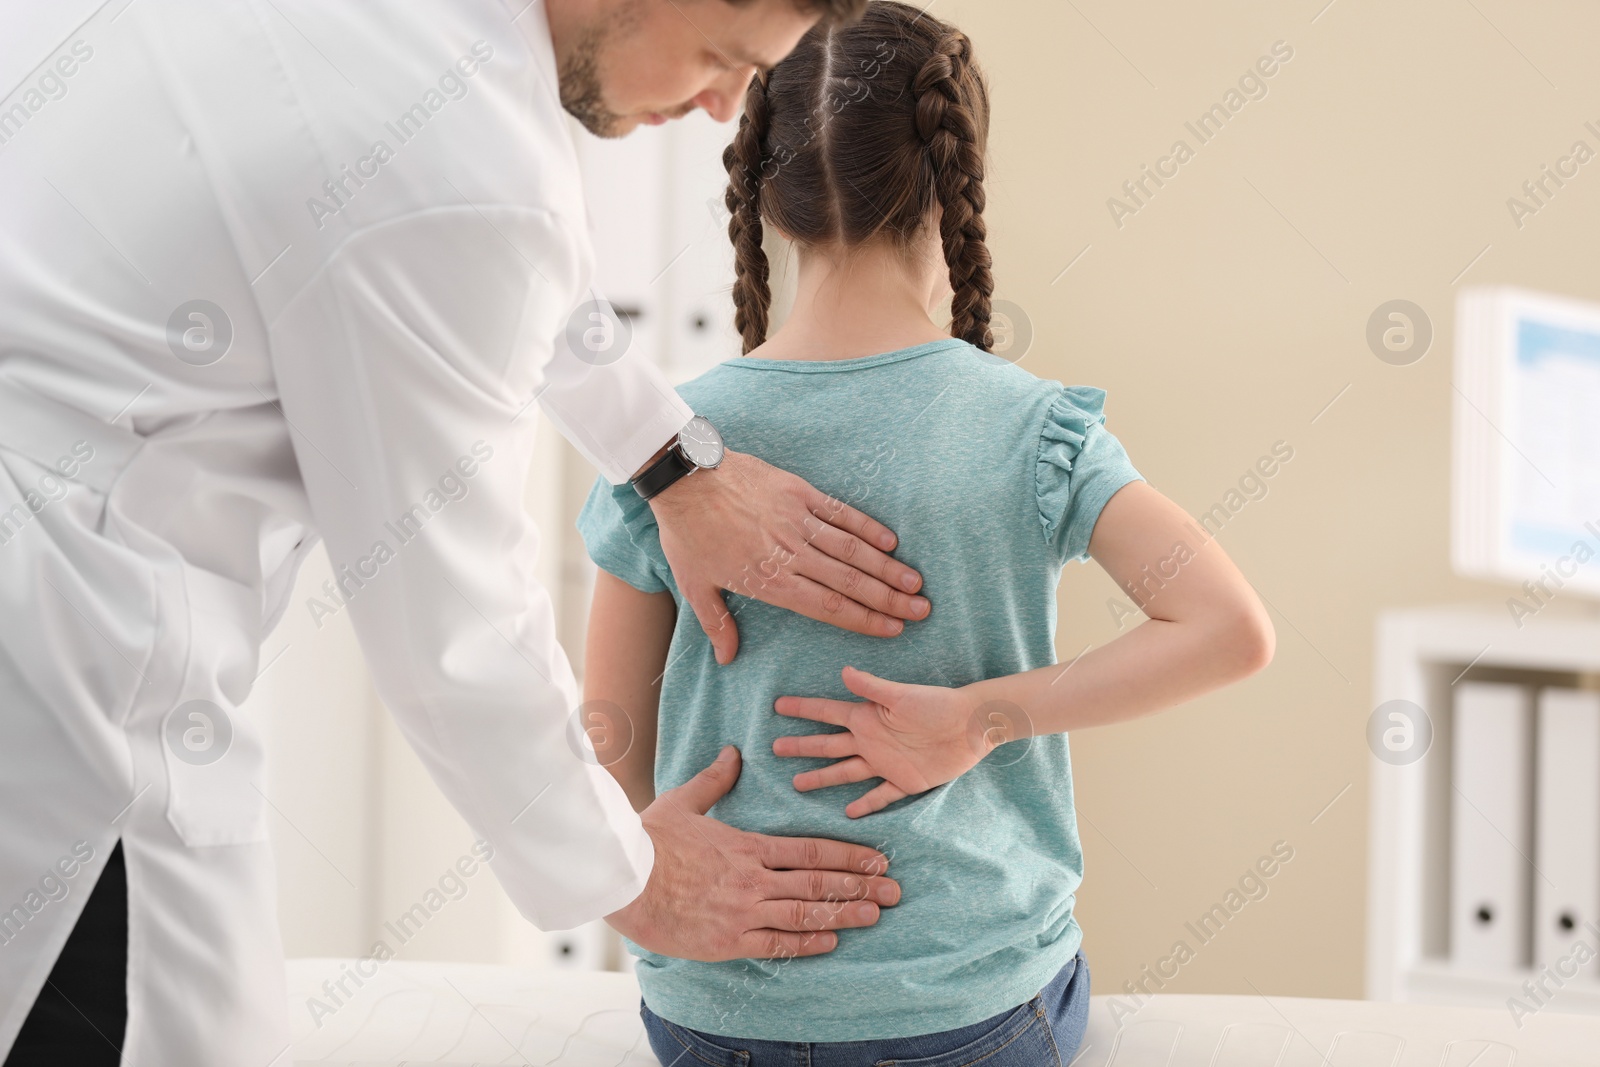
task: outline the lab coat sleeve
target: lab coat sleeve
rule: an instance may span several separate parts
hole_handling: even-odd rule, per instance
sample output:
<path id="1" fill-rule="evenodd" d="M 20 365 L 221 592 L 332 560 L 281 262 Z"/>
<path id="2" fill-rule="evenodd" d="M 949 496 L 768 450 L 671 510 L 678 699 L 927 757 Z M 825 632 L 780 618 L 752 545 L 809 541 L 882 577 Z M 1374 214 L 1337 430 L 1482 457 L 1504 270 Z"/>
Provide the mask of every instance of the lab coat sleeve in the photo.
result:
<path id="1" fill-rule="evenodd" d="M 289 424 L 316 525 L 326 542 L 337 585 L 306 605 L 319 624 L 329 615 L 348 611 L 382 699 L 444 793 L 493 849 L 496 873 L 521 912 L 542 929 L 562 929 L 608 914 L 641 893 L 653 861 L 650 841 L 621 790 L 578 739 L 575 678 L 556 637 L 551 599 L 533 570 L 540 536 L 523 505 L 538 412 L 532 403 L 553 343 L 575 301 L 582 256 L 560 218 L 524 207 L 465 208 L 426 211 L 352 234 L 272 325 L 273 362 L 282 412 Z M 603 410 L 607 381 L 642 409 L 653 385 L 630 381 L 626 371 L 591 381 L 569 370 L 561 396 Z M 609 411 L 587 424 L 574 401 L 568 416 L 600 440 Z"/>
<path id="2" fill-rule="evenodd" d="M 598 352 L 589 351 L 583 343 L 584 333 L 596 323 L 605 324 L 594 315 L 601 312 L 615 325 L 616 312 L 600 295 L 587 293 L 556 339 L 539 398 L 540 405 L 565 437 L 613 484 L 626 483 L 662 446 L 685 426 L 695 414 L 659 370 L 637 347 L 616 338 L 620 326 L 612 325 L 607 347 Z"/>

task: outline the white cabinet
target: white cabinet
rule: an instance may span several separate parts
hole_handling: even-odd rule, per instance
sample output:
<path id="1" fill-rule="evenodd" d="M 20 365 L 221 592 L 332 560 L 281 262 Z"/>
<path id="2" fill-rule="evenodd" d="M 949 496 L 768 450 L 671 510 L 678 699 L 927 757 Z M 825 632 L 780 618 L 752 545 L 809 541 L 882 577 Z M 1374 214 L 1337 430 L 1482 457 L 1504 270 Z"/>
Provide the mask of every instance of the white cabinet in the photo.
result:
<path id="1" fill-rule="evenodd" d="M 577 133 L 595 250 L 595 287 L 620 310 L 629 313 L 634 327 L 633 343 L 665 369 L 675 383 L 694 377 L 719 362 L 740 355 L 731 299 L 734 266 L 723 196 L 728 182 L 721 158 L 737 124 L 720 124 L 699 110 L 664 126 L 643 128 L 625 138 L 604 140 Z"/>
<path id="2" fill-rule="evenodd" d="M 1600 1013 L 1600 984 L 1580 961 L 1547 958 L 1530 928 L 1518 937 L 1536 946 L 1518 965 L 1469 964 L 1457 958 L 1452 944 L 1451 907 L 1463 890 L 1451 883 L 1464 858 L 1453 856 L 1452 816 L 1464 803 L 1455 780 L 1459 732 L 1455 710 L 1461 685 L 1472 682 L 1511 683 L 1534 695 L 1600 688 L 1600 620 L 1553 616 L 1553 609 L 1518 622 L 1503 606 L 1393 611 L 1380 616 L 1377 629 L 1374 712 L 1367 733 L 1372 752 L 1370 790 L 1370 857 L 1367 928 L 1367 995 L 1374 999 L 1500 1007 L 1515 1014 L 1542 1011 Z M 1540 788 L 1541 775 L 1581 773 L 1546 756 L 1530 769 L 1508 768 L 1509 779 L 1526 792 L 1507 811 L 1532 811 L 1532 818 L 1491 832 L 1514 854 L 1536 898 L 1549 875 L 1560 875 L 1561 864 L 1540 864 L 1537 844 L 1529 846 L 1526 830 L 1560 814 L 1537 809 L 1555 796 L 1593 797 L 1595 784 L 1570 780 L 1564 790 Z M 1568 939 L 1600 952 L 1600 929 L 1579 928 Z M 1498 757 L 1515 762 L 1526 760 L 1525 744 L 1503 745 Z M 1596 826 L 1593 811 L 1573 812 L 1575 822 Z"/>

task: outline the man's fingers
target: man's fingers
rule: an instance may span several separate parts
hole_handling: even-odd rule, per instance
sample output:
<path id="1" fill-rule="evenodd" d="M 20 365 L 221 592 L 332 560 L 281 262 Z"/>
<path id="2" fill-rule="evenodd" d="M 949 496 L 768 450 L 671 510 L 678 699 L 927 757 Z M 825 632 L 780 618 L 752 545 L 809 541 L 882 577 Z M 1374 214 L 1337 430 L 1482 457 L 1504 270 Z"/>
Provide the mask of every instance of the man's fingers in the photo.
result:
<path id="1" fill-rule="evenodd" d="M 688 586 L 682 590 L 685 598 L 712 644 L 717 662 L 723 665 L 731 662 L 737 654 L 738 644 L 738 634 L 736 625 L 731 614 L 727 611 L 721 590 L 714 585 L 708 583 L 697 586 Z"/>
<path id="2" fill-rule="evenodd" d="M 771 596 L 770 603 L 833 626 L 870 636 L 887 637 L 899 636 L 905 626 L 902 621 L 865 607 L 845 594 L 831 589 L 802 574 L 794 573 L 782 587 L 774 586 L 767 591 Z"/>
<path id="3" fill-rule="evenodd" d="M 831 525 L 845 531 L 886 552 L 893 551 L 897 545 L 896 535 L 882 524 L 840 500 L 812 487 L 806 503 L 811 514 Z"/>
<path id="4" fill-rule="evenodd" d="M 828 839 L 750 835 L 758 838 L 758 853 L 761 863 L 770 870 L 826 870 L 878 876 L 885 874 L 889 861 L 883 854 L 872 848 Z"/>
<path id="5" fill-rule="evenodd" d="M 828 871 L 779 871 L 771 874 L 765 889 L 768 899 L 791 901 L 798 900 L 831 901 L 871 900 L 885 907 L 899 903 L 901 892 L 898 883 L 887 878 Z"/>
<path id="6" fill-rule="evenodd" d="M 865 759 L 854 756 L 822 768 L 804 772 L 795 776 L 793 783 L 796 789 L 803 792 L 831 786 L 859 782 L 878 776 Z"/>
<path id="7" fill-rule="evenodd" d="M 772 900 L 764 902 L 753 910 L 752 917 L 769 929 L 801 932 L 858 928 L 873 925 L 878 922 L 880 911 L 876 904 L 869 901 Z"/>
<path id="8" fill-rule="evenodd" d="M 732 746 L 726 746 L 715 761 L 688 781 L 667 794 L 676 807 L 702 816 L 732 788 L 738 779 L 741 767 L 740 752 Z"/>
<path id="9" fill-rule="evenodd" d="M 774 709 L 778 714 L 841 726 L 846 726 L 857 703 L 825 698 L 785 696 L 775 702 Z"/>
<path id="10" fill-rule="evenodd" d="M 784 959 L 820 955 L 833 951 L 837 947 L 838 935 L 831 932 L 801 933 L 771 929 L 749 931 L 739 939 L 738 958 L 775 958 Z"/>
<path id="11" fill-rule="evenodd" d="M 819 549 L 815 541 L 799 551 L 794 567 L 795 572 L 869 609 L 900 619 L 922 619 L 931 611 L 930 602 L 925 598 L 893 589 L 871 573 L 871 569 L 859 569 L 855 560 L 841 560 Z M 862 552 L 872 551 L 863 545 Z"/>
<path id="12" fill-rule="evenodd" d="M 921 575 L 915 570 L 874 547 L 862 538 L 833 526 L 812 527 L 809 541 L 825 555 L 883 581 L 907 604 L 906 594 L 916 593 L 922 584 Z"/>
<path id="13" fill-rule="evenodd" d="M 848 732 L 828 734 L 787 736 L 775 740 L 773 746 L 774 754 L 779 757 L 806 757 L 840 759 L 857 754 L 854 736 Z"/>
<path id="14" fill-rule="evenodd" d="M 845 810 L 847 816 L 851 818 L 859 818 L 882 810 L 894 802 L 905 798 L 908 794 L 892 783 L 885 781 L 848 805 Z"/>

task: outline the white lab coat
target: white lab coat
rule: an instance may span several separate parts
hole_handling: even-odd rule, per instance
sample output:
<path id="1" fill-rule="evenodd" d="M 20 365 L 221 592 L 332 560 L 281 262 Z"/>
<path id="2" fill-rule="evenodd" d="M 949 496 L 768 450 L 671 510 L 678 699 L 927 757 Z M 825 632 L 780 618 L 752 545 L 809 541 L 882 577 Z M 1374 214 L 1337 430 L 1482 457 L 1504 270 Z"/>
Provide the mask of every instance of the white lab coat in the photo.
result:
<path id="1" fill-rule="evenodd" d="M 526 917 L 545 928 L 565 928 L 611 912 L 640 893 L 653 857 L 639 821 L 607 773 L 577 758 L 563 737 L 577 690 L 533 566 L 539 538 L 521 503 L 539 408 L 613 481 L 621 482 L 692 414 L 659 374 L 639 359 L 581 360 L 560 338 L 592 272 L 586 217 L 542 4 L 515 0 L 117 0 L 99 8 L 40 2 L 32 21 L 45 26 L 34 53 L 0 77 L 19 89 L 0 103 L 0 832 L 0 1051 L 10 1046 L 117 838 L 124 842 L 130 895 L 129 1014 L 124 1064 L 162 1066 L 288 1063 L 288 1036 L 258 724 L 237 710 L 257 674 L 260 643 L 285 608 L 299 562 L 324 539 L 380 694 L 450 800 L 493 848 L 499 878 Z M 210 725 L 187 712 L 211 706 L 223 714 Z"/>

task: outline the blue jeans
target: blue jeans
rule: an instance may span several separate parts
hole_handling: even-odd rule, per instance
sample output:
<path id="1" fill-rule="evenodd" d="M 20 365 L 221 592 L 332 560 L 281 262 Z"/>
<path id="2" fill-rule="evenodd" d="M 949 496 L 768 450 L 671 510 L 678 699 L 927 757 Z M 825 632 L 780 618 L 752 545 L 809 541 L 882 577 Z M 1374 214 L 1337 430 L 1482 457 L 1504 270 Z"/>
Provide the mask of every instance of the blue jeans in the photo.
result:
<path id="1" fill-rule="evenodd" d="M 641 1002 L 641 1014 L 653 1051 L 665 1067 L 932 1067 L 1060 1067 L 1069 1063 L 1084 1035 L 1090 1004 L 1090 975 L 1081 951 L 1029 1002 L 972 1025 L 941 1033 L 893 1039 L 822 1043 L 760 1041 L 703 1034 L 662 1019 Z"/>

